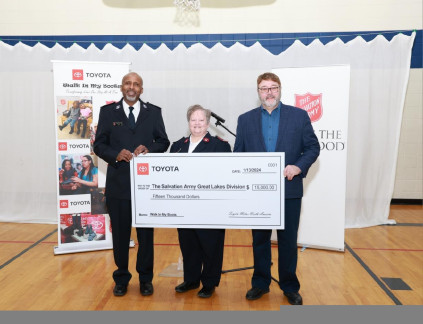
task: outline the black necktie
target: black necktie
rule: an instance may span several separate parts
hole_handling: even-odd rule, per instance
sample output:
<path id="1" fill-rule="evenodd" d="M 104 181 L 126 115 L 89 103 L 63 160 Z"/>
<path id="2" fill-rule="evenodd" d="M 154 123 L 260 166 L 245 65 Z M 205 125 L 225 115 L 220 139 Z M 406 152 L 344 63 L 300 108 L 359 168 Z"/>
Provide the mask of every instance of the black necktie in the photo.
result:
<path id="1" fill-rule="evenodd" d="M 134 129 L 135 127 L 135 119 L 134 115 L 132 111 L 133 111 L 134 107 L 129 107 L 130 112 L 129 113 L 128 120 L 129 118 L 129 125 L 131 129 Z"/>

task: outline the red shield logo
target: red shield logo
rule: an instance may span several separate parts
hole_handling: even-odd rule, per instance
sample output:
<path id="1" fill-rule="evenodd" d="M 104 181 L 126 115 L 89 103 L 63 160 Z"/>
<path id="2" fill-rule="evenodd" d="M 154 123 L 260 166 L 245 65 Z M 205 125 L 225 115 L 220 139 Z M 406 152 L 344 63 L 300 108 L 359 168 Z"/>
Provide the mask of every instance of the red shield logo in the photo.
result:
<path id="1" fill-rule="evenodd" d="M 83 80 L 83 70 L 81 69 L 73 69 L 72 72 L 72 79 L 75 80 Z"/>
<path id="2" fill-rule="evenodd" d="M 60 200 L 59 205 L 60 203 L 60 208 L 68 208 L 69 206 L 68 200 Z"/>
<path id="3" fill-rule="evenodd" d="M 306 110 L 312 122 L 318 121 L 322 116 L 323 112 L 322 101 L 322 94 L 316 94 L 316 95 L 309 93 L 308 93 L 301 95 L 295 94 L 295 106 L 304 110 Z"/>
<path id="4" fill-rule="evenodd" d="M 67 142 L 59 142 L 58 145 L 58 150 L 61 151 L 67 151 Z"/>
<path id="5" fill-rule="evenodd" d="M 149 175 L 149 164 L 147 163 L 138 163 L 137 166 L 137 174 L 140 175 Z"/>

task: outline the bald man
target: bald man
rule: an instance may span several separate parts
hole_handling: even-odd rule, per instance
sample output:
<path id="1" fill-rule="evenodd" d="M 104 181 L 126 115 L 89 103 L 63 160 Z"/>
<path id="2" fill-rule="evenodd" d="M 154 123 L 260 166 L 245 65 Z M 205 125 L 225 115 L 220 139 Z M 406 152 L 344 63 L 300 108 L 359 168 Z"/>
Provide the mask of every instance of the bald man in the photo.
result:
<path id="1" fill-rule="evenodd" d="M 131 72 L 123 77 L 122 81 L 121 90 L 123 97 L 120 101 L 101 107 L 94 147 L 94 153 L 108 163 L 106 182 L 106 203 L 111 220 L 112 230 L 114 259 L 117 267 L 113 274 L 115 285 L 113 292 L 115 296 L 122 296 L 126 294 L 129 281 L 132 276 L 128 269 L 129 247 L 132 221 L 130 179 L 130 162 L 133 157 L 140 154 L 165 152 L 170 144 L 166 133 L 160 107 L 141 101 L 140 96 L 143 92 L 143 80 L 137 73 Z M 137 256 L 136 269 L 139 275 L 140 293 L 144 296 L 152 295 L 154 290 L 152 282 L 153 276 L 154 251 L 153 246 L 153 228 L 136 228 L 139 246 Z"/>

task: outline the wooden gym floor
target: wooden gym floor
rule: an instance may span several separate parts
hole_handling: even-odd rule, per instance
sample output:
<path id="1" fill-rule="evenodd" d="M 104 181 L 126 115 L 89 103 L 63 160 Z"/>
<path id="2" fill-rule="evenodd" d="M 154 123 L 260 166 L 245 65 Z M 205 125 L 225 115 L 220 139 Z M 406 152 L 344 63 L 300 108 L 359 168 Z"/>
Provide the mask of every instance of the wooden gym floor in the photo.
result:
<path id="1" fill-rule="evenodd" d="M 0 223 L 0 310 L 279 310 L 281 305 L 289 305 L 275 282 L 270 285 L 270 293 L 255 301 L 246 300 L 245 295 L 250 286 L 252 269 L 223 274 L 220 285 L 210 299 L 197 298 L 195 290 L 182 294 L 175 293 L 174 287 L 182 282 L 182 278 L 158 276 L 170 263 L 176 263 L 180 254 L 176 229 L 155 229 L 155 276 L 153 282 L 155 291 L 152 296 L 144 297 L 140 295 L 135 268 L 136 249 L 130 249 L 130 271 L 134 274 L 125 297 L 114 297 L 112 291 L 114 285 L 111 275 L 115 268 L 111 250 L 62 255 L 53 255 L 53 248 L 57 243 L 57 225 Z M 398 225 L 381 226 L 359 229 L 346 229 L 345 234 L 345 252 L 337 252 L 309 249 L 299 253 L 298 275 L 302 285 L 301 290 L 305 305 L 423 305 L 423 206 L 391 206 L 390 218 L 395 219 Z M 224 270 L 253 266 L 250 230 L 227 230 L 223 266 Z M 274 246 L 272 271 L 273 277 L 277 278 L 277 250 Z"/>

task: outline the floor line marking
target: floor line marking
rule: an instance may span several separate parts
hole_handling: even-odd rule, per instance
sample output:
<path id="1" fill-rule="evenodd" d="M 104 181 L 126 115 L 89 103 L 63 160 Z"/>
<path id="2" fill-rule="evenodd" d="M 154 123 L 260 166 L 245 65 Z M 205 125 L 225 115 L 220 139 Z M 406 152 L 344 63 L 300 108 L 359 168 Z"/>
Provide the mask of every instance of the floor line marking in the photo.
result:
<path id="1" fill-rule="evenodd" d="M 0 266 L 0 270 L 21 256 L 25 253 L 27 252 L 53 234 L 57 232 L 57 229 L 54 230 L 27 248 L 23 250 L 19 253 L 1 265 Z"/>
<path id="2" fill-rule="evenodd" d="M 345 245 L 346 248 L 360 264 L 375 281 L 380 287 L 391 299 L 396 305 L 403 305 L 399 299 L 393 294 L 391 290 L 389 290 L 386 286 L 376 275 L 370 268 L 354 251 L 346 242 Z"/>
<path id="3" fill-rule="evenodd" d="M 393 251 L 410 252 L 423 252 L 423 249 L 404 249 L 386 248 L 365 248 L 355 247 L 352 249 L 357 250 L 365 250 L 382 251 Z"/>

